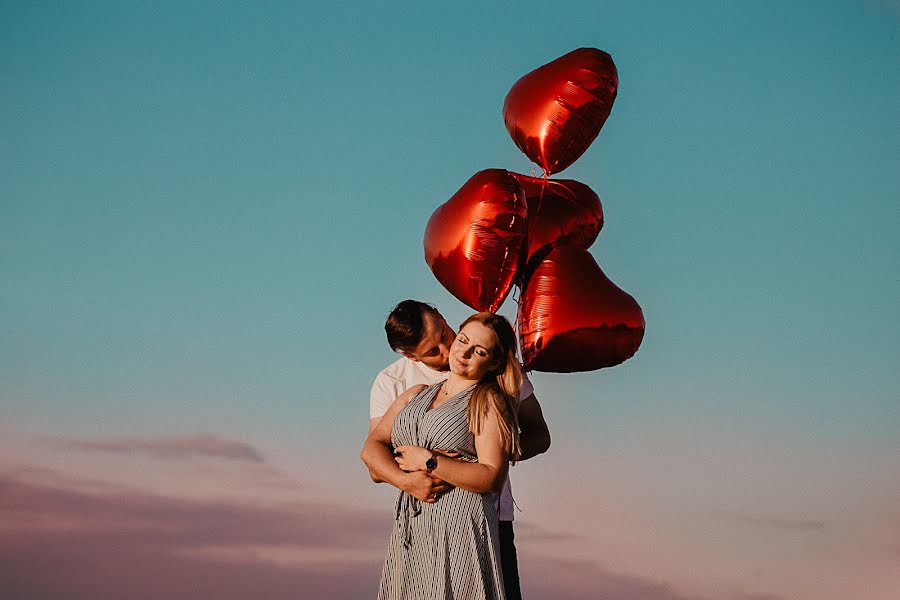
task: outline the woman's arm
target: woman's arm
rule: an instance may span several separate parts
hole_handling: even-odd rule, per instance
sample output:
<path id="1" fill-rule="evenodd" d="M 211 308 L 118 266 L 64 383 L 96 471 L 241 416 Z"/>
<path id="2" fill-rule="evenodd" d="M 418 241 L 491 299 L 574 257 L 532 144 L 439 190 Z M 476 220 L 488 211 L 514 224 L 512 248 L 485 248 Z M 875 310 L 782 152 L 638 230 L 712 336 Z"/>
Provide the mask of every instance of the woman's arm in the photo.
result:
<path id="1" fill-rule="evenodd" d="M 478 463 L 470 463 L 453 459 L 435 452 L 437 465 L 431 474 L 450 484 L 475 493 L 498 492 L 506 476 L 509 458 L 508 453 L 504 450 L 496 411 L 491 409 L 483 423 L 481 431 L 475 438 L 475 445 L 478 458 Z M 395 459 L 400 468 L 409 472 L 426 472 L 426 461 L 432 457 L 432 451 L 418 446 L 401 446 L 396 449 L 403 454 Z"/>
<path id="2" fill-rule="evenodd" d="M 420 385 L 409 389 L 397 398 L 368 437 L 362 450 L 360 457 L 368 468 L 373 481 L 389 483 L 423 501 L 434 502 L 434 496 L 448 489 L 447 485 L 428 474 L 426 471 L 409 473 L 402 470 L 393 459 L 391 441 L 391 429 L 395 417 L 408 403 L 410 399 L 424 387 Z"/>

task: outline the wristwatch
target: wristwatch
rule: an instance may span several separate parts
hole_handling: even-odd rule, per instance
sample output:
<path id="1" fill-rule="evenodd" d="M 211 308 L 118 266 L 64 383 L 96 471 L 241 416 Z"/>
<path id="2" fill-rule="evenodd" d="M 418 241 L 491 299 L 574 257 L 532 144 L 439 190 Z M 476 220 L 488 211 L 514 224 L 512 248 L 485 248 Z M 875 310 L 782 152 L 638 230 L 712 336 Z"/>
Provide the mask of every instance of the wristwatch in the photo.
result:
<path id="1" fill-rule="evenodd" d="M 438 466 L 437 459 L 437 454 L 432 451 L 432 456 L 426 461 L 425 466 L 428 472 L 433 471 Z"/>

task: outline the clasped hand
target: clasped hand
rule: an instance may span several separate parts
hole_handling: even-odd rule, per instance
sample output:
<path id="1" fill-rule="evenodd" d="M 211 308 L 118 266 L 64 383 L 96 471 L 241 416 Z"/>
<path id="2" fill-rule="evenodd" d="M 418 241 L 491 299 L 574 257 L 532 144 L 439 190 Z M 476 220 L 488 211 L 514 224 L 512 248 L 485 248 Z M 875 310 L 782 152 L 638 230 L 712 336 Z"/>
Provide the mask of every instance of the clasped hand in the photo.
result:
<path id="1" fill-rule="evenodd" d="M 415 485 L 405 490 L 420 500 L 429 503 L 434 503 L 440 495 L 453 487 L 453 486 L 428 473 L 425 464 L 432 455 L 432 451 L 422 447 L 409 445 L 396 447 L 393 452 L 395 461 L 402 470 L 414 476 Z M 448 452 L 440 450 L 434 450 L 440 454 L 452 458 L 459 456 L 459 452 Z"/>

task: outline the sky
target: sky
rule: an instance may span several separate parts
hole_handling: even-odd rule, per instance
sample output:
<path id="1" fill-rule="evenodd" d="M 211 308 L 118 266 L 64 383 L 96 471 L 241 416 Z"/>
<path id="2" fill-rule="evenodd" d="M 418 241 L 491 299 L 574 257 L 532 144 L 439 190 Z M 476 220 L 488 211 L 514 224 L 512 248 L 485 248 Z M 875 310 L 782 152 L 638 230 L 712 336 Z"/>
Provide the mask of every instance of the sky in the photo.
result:
<path id="1" fill-rule="evenodd" d="M 511 468 L 523 591 L 529 598 L 651 600 L 886 600 L 900 593 L 900 240 L 898 4 L 885 0 L 851 2 L 587 2 L 427 5 L 420 3 L 0 3 L 0 589 L 7 598 L 352 599 L 374 596 L 391 525 L 394 491 L 371 482 L 358 456 L 368 424 L 368 392 L 375 374 L 393 359 L 381 326 L 394 303 L 408 297 L 434 302 L 453 325 L 471 312 L 438 284 L 423 260 L 422 237 L 429 215 L 478 170 L 533 171 L 502 125 L 502 100 L 518 77 L 580 46 L 610 52 L 620 74 L 618 97 L 600 136 L 577 162 L 557 176 L 587 183 L 601 197 L 606 224 L 590 250 L 609 278 L 639 301 L 648 325 L 639 353 L 620 366 L 587 373 L 530 375 L 554 439 L 548 453 Z M 499 312 L 515 315 L 512 296 Z"/>

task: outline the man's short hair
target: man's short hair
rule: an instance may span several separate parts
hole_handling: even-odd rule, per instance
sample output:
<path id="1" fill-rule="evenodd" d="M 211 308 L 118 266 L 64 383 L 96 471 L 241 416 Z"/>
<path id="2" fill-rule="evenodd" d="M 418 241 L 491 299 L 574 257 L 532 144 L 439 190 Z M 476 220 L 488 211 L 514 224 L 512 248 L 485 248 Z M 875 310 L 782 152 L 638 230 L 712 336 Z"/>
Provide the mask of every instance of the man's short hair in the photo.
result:
<path id="1" fill-rule="evenodd" d="M 407 299 L 399 303 L 391 312 L 385 321 L 385 330 L 390 347 L 395 351 L 413 353 L 424 335 L 424 314 L 440 315 L 435 307 L 429 304 L 410 299 Z"/>

